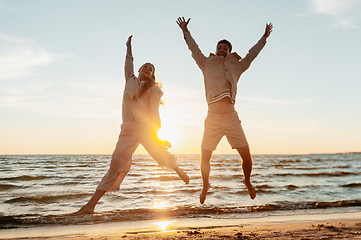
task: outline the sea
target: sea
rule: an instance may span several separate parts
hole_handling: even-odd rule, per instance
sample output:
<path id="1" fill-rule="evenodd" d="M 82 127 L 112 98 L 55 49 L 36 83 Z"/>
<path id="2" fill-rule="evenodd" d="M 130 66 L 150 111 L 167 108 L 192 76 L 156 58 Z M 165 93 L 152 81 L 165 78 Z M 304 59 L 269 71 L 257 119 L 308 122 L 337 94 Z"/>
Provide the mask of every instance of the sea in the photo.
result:
<path id="1" fill-rule="evenodd" d="M 87 225 L 111 222 L 131 222 L 144 220 L 200 218 L 219 219 L 239 219 L 260 218 L 268 216 L 281 216 L 308 215 L 326 213 L 361 213 L 361 153 L 343 154 L 274 155 L 253 155 L 253 168 L 251 180 L 257 191 L 257 197 L 251 201 L 246 188 L 242 183 L 241 158 L 237 155 L 212 155 L 211 166 L 210 187 L 205 204 L 199 204 L 199 196 L 202 186 L 199 162 L 200 155 L 177 155 L 178 164 L 190 177 L 190 182 L 187 186 L 173 170 L 161 168 L 149 155 L 134 155 L 131 170 L 124 180 L 119 191 L 107 192 L 96 206 L 94 214 L 72 217 L 72 213 L 79 209 L 89 200 L 109 166 L 111 155 L 0 155 L 0 229 L 27 228 L 43 226 Z"/>

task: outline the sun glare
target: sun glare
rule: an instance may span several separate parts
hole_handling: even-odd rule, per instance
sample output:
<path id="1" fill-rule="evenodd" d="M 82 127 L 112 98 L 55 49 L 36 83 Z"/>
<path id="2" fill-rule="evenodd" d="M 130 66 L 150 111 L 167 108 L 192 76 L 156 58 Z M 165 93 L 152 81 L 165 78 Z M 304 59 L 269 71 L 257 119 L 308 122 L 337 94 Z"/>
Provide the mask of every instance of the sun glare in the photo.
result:
<path id="1" fill-rule="evenodd" d="M 179 126 L 177 126 L 177 122 L 179 122 L 178 116 L 174 114 L 174 112 L 169 108 L 165 106 L 163 106 L 163 107 L 159 109 L 161 118 L 161 129 L 159 129 L 158 134 L 159 139 L 168 141 L 169 142 L 174 146 L 178 145 L 180 133 L 179 132 Z"/>
<path id="2" fill-rule="evenodd" d="M 166 124 L 162 125 L 161 129 L 159 129 L 158 134 L 159 139 L 163 140 L 167 140 L 169 142 L 174 146 L 178 144 L 178 139 L 179 135 L 178 131 L 175 127 L 175 126 L 170 125 Z"/>
<path id="3" fill-rule="evenodd" d="M 162 222 L 158 222 L 152 223 L 157 226 L 162 230 L 160 231 L 165 231 L 168 226 L 172 223 L 176 221 L 164 221 Z"/>
<path id="4" fill-rule="evenodd" d="M 154 196 L 153 201 L 153 208 L 156 209 L 164 209 L 169 208 L 171 203 L 166 199 L 160 196 L 158 197 Z M 170 185 L 164 185 L 157 183 L 155 183 L 151 185 L 153 188 L 158 190 L 166 194 L 168 194 L 165 192 L 172 192 L 174 189 L 174 185 L 168 184 Z"/>
<path id="5" fill-rule="evenodd" d="M 157 199 L 154 201 L 153 208 L 158 209 L 164 209 L 169 207 L 170 206 L 168 202 L 167 202 L 162 199 Z"/>

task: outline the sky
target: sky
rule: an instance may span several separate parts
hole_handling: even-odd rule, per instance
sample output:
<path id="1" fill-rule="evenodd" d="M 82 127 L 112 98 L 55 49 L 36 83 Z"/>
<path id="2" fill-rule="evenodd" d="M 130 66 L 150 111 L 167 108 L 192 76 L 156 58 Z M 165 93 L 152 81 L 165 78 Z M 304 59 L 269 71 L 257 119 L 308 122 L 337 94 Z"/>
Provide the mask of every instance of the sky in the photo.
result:
<path id="1" fill-rule="evenodd" d="M 120 131 L 122 98 L 124 83 L 124 63 L 128 36 L 133 35 L 132 41 L 135 71 L 146 61 L 155 64 L 157 80 L 162 84 L 164 106 L 159 107 L 163 126 L 159 135 L 173 144 L 170 152 L 177 154 L 199 154 L 204 122 L 207 112 L 202 74 L 192 57 L 184 41 L 182 33 L 175 20 L 179 17 L 191 18 L 188 28 L 205 56 L 215 51 L 216 42 L 225 38 L 232 43 L 234 51 L 243 57 L 263 34 L 267 23 L 272 23 L 274 28 L 264 48 L 246 72 L 240 78 L 235 106 L 241 120 L 252 154 L 297 154 L 350 152 L 361 151 L 361 75 L 360 71 L 361 41 L 361 0 L 311 0 L 293 1 L 281 0 L 269 1 L 223 0 L 145 1 L 45 0 L 30 1 L 24 0 L 10 1 L 0 0 L 0 91 L 0 154 L 112 154 Z M 213 154 L 235 154 L 224 137 Z M 135 154 L 145 154 L 145 150 L 140 145 Z"/>

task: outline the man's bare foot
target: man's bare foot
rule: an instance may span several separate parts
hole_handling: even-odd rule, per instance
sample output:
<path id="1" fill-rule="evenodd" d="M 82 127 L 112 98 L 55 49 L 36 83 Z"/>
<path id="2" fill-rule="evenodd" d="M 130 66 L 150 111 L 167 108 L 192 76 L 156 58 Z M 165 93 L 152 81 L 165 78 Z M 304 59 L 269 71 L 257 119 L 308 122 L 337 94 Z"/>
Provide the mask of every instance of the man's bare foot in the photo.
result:
<path id="1" fill-rule="evenodd" d="M 256 196 L 256 191 L 254 187 L 253 186 L 250 181 L 248 182 L 247 182 L 243 179 L 242 181 L 246 186 L 251 199 L 253 200 Z"/>
<path id="2" fill-rule="evenodd" d="M 87 206 L 89 205 L 84 205 L 81 209 L 76 212 L 72 213 L 73 217 L 74 216 L 89 214 L 93 214 L 94 212 L 94 208 Z"/>
<path id="3" fill-rule="evenodd" d="M 208 190 L 212 187 L 211 186 L 209 183 L 207 188 L 204 188 L 204 186 L 200 194 L 200 202 L 202 205 L 205 201 Z"/>

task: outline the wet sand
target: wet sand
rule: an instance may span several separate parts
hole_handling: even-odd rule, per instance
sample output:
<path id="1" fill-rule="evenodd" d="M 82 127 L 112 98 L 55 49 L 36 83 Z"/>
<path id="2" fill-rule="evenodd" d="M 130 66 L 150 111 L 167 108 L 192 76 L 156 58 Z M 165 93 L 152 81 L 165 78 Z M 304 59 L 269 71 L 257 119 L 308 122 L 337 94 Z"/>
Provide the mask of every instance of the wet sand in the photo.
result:
<path id="1" fill-rule="evenodd" d="M 361 212 L 356 213 L 338 214 L 307 215 L 291 216 L 278 216 L 255 219 L 168 219 L 161 221 L 148 221 L 130 222 L 90 225 L 83 225 L 56 227 L 41 227 L 29 229 L 22 229 L 0 230 L 0 239 L 46 239 L 53 240 L 58 239 L 62 240 L 67 239 L 100 240 L 131 239 L 148 239 L 152 240 L 159 239 L 304 239 L 361 239 Z"/>

